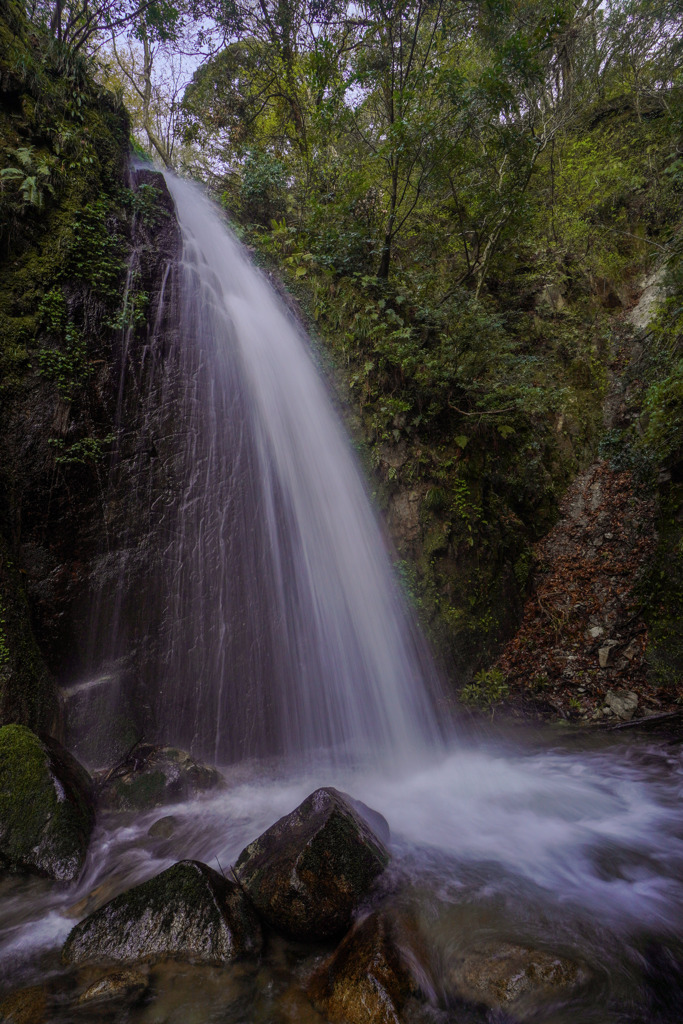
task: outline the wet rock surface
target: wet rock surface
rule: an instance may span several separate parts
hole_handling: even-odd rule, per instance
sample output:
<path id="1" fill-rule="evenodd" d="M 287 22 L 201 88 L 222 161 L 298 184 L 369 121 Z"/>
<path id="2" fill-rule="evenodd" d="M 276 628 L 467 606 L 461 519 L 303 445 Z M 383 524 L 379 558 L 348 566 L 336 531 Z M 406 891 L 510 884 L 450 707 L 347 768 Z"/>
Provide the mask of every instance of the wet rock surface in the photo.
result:
<path id="1" fill-rule="evenodd" d="M 523 946 L 508 943 L 500 945 L 486 944 L 464 953 L 448 972 L 449 991 L 457 997 L 498 1009 L 514 1008 L 517 1017 L 522 1011 L 525 997 L 535 1000 L 555 994 L 570 992 L 589 978 L 587 971 L 577 963 L 553 954 Z"/>
<path id="2" fill-rule="evenodd" d="M 13 993 L 0 1002 L 0 1021 L 4 1024 L 48 1024 L 48 1000 L 44 986 L 32 986 Z"/>
<path id="3" fill-rule="evenodd" d="M 133 683 L 122 678 L 115 672 L 104 673 L 86 681 L 81 681 L 59 689 L 59 696 L 61 715 L 65 725 L 65 736 L 69 747 L 77 758 L 90 766 L 107 766 L 119 761 L 137 740 L 138 734 L 132 724 L 135 719 L 134 703 L 129 692 L 133 687 Z"/>
<path id="4" fill-rule="evenodd" d="M 262 941 L 260 923 L 239 887 L 198 861 L 182 861 L 146 882 L 118 896 L 76 926 L 68 937 L 62 951 L 64 963 L 86 963 L 102 961 L 133 963 L 169 956 L 207 964 L 226 963 L 243 955 L 259 953 Z"/>
<path id="5" fill-rule="evenodd" d="M 224 779 L 218 770 L 195 761 L 187 752 L 170 747 L 160 747 L 149 744 L 143 744 L 136 747 L 121 765 L 112 771 L 99 777 L 98 803 L 105 810 L 144 810 L 192 798 L 206 791 L 220 787 Z"/>
<path id="6" fill-rule="evenodd" d="M 0 408 L 0 486 L 3 496 L 3 535 L 0 539 L 0 595 L 10 647 L 7 660 L 0 668 L 0 724 L 19 722 L 39 731 L 55 734 L 89 764 L 107 763 L 94 755 L 102 749 L 111 752 L 113 734 L 124 733 L 129 723 L 117 723 L 113 731 L 111 718 L 81 724 L 76 714 L 66 724 L 59 708 L 57 680 L 79 681 L 89 668 L 80 657 L 95 608 L 104 619 L 100 636 L 135 633 L 140 627 L 136 606 L 112 617 L 117 603 L 107 600 L 115 584 L 129 571 L 139 572 L 136 602 L 149 602 L 153 594 L 150 538 L 162 515 L 151 515 L 147 497 L 141 499 L 140 470 L 155 463 L 153 441 L 145 430 L 144 402 L 149 332 L 140 328 L 122 351 L 122 331 L 110 326 L 115 310 L 98 287 L 72 275 L 72 268 L 63 266 L 59 280 L 69 322 L 78 324 L 87 355 L 88 387 L 79 387 L 79 401 L 67 399 L 50 375 L 40 372 L 36 359 L 27 360 L 17 387 L 5 388 Z M 122 208 L 111 205 L 106 227 L 129 258 L 134 251 L 138 292 L 149 299 L 149 317 L 168 338 L 177 326 L 161 301 L 168 266 L 180 253 L 181 237 L 164 177 L 147 170 L 128 177 L 128 126 L 122 110 L 110 124 L 112 149 L 107 156 L 109 183 L 117 193 L 125 185 L 153 187 L 155 216 L 130 218 Z M 41 258 L 29 252 L 23 271 L 9 270 L 4 283 L 33 316 L 51 278 L 44 279 Z M 107 458 L 114 435 L 117 448 L 116 473 L 107 489 L 98 458 L 59 462 L 58 453 L 67 454 L 88 438 L 98 443 Z M 26 333 L 36 351 L 56 345 L 57 337 L 32 324 Z M 150 640 L 144 636 L 129 646 L 144 661 Z M 78 220 L 84 210 L 67 206 L 61 220 Z M 168 487 L 167 473 L 159 468 L 156 494 Z M 67 233 L 54 240 L 57 251 L 72 237 Z M 122 364 L 132 366 L 122 390 Z M 146 711 L 136 706 L 136 728 Z M 119 416 L 121 402 L 126 407 L 127 417 Z M 115 288 L 124 289 L 123 273 Z"/>
<path id="7" fill-rule="evenodd" d="M 73 881 L 81 874 L 95 820 L 90 776 L 67 751 L 51 738 L 40 738 L 23 725 L 9 725 L 0 729 L 0 864 L 12 869 L 24 870 L 61 881 Z"/>
<path id="8" fill-rule="evenodd" d="M 135 1002 L 147 991 L 149 982 L 147 975 L 138 969 L 130 968 L 122 970 L 110 972 L 90 985 L 78 998 L 78 1004 L 88 1004 L 104 1000 L 111 1001 L 113 1000 Z"/>
<path id="9" fill-rule="evenodd" d="M 308 994 L 318 1010 L 333 1024 L 400 1024 L 403 1007 L 411 996 L 416 996 L 427 986 L 425 973 L 419 969 L 415 949 L 418 944 L 417 935 L 408 922 L 381 910 L 370 915 L 355 925 L 332 955 L 320 966 L 309 981 Z"/>
<path id="10" fill-rule="evenodd" d="M 343 933 L 350 925 L 354 909 L 389 862 L 389 854 L 382 842 L 346 795 L 330 787 L 314 791 L 296 810 L 282 818 L 242 851 L 235 865 L 235 875 L 258 911 L 271 926 L 295 938 L 306 940 L 326 939 Z"/>

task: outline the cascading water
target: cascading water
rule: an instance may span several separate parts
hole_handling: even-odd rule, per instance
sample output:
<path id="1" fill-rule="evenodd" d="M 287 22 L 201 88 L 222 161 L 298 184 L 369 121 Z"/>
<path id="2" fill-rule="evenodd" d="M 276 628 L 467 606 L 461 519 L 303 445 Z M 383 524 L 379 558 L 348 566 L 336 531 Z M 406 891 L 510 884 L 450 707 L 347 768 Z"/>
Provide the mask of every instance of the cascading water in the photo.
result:
<path id="1" fill-rule="evenodd" d="M 156 735 L 217 761 L 249 756 L 322 754 L 339 761 L 399 754 L 437 743 L 439 733 L 425 682 L 433 672 L 396 590 L 386 549 L 348 444 L 301 333 L 198 187 L 168 176 L 183 240 L 182 258 L 163 291 L 175 322 L 174 350 L 158 360 L 150 392 L 153 411 L 174 406 L 171 497 L 158 534 L 161 545 L 156 592 L 136 614 L 158 638 L 156 658 L 145 669 L 147 696 L 154 709 Z M 167 422 L 148 425 L 151 436 L 170 429 Z M 170 345 L 165 337 L 152 342 L 152 349 Z M 134 590 L 140 583 L 134 578 L 122 582 Z"/>

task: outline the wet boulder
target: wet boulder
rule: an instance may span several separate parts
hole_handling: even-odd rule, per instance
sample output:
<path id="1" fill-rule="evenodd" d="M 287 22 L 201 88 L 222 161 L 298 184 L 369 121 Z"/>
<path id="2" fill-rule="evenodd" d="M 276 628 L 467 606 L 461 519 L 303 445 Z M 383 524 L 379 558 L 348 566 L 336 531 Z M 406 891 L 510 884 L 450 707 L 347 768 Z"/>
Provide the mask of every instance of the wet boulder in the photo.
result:
<path id="1" fill-rule="evenodd" d="M 259 953 L 261 946 L 261 929 L 257 917 L 238 886 L 198 861 L 181 861 L 155 877 L 119 895 L 74 927 L 68 937 L 62 951 L 63 962 L 80 964 L 107 961 L 130 964 L 170 956 L 199 963 L 219 965 L 244 955 Z"/>
<path id="2" fill-rule="evenodd" d="M 453 995 L 497 1009 L 512 1007 L 519 1018 L 524 1020 L 524 1006 L 537 1004 L 540 1000 L 573 990 L 588 979 L 588 970 L 575 962 L 548 952 L 509 943 L 496 945 L 487 943 L 467 951 L 452 964 L 448 973 L 448 987 Z"/>
<path id="3" fill-rule="evenodd" d="M 356 907 L 388 864 L 389 852 L 349 797 L 331 788 L 322 788 L 314 792 L 295 810 L 278 821 L 242 851 L 235 865 L 235 875 L 262 917 L 274 928 L 294 938 L 302 940 L 321 940 L 341 934 L 349 927 Z"/>
<path id="4" fill-rule="evenodd" d="M 192 798 L 222 785 L 224 780 L 219 770 L 195 761 L 187 752 L 171 747 L 160 747 L 149 744 L 142 744 L 137 746 L 119 766 L 99 778 L 99 805 L 106 810 L 125 810 L 142 811 Z"/>
<path id="5" fill-rule="evenodd" d="M 307 992 L 315 1006 L 331 1024 L 400 1024 L 402 1011 L 409 998 L 432 993 L 427 971 L 421 965 L 425 958 L 419 953 L 420 941 L 416 930 L 409 920 L 384 910 L 369 915 L 354 926 L 331 956 L 323 962 L 309 981 Z"/>
<path id="6" fill-rule="evenodd" d="M 80 875 L 85 859 L 95 819 L 90 776 L 72 756 L 54 740 L 46 737 L 40 738 L 23 725 L 8 725 L 0 729 L 0 865 L 15 870 L 24 870 L 61 881 L 72 881 Z"/>

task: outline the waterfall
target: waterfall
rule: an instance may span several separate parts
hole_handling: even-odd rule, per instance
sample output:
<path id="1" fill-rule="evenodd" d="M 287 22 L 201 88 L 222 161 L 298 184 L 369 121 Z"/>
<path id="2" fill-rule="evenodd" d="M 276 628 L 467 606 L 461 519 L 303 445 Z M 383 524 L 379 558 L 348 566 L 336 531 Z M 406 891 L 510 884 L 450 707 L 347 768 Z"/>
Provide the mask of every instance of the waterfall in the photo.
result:
<path id="1" fill-rule="evenodd" d="M 220 761 L 255 755 L 324 756 L 337 762 L 397 755 L 403 758 L 439 741 L 440 731 L 433 708 L 434 671 L 393 577 L 389 554 L 348 441 L 312 359 L 308 341 L 222 220 L 221 214 L 197 186 L 168 175 L 182 237 L 182 257 L 165 286 L 164 302 L 171 303 L 172 337 L 152 339 L 149 437 L 167 476 L 166 492 L 152 499 L 163 511 L 157 529 L 158 558 L 154 581 L 129 581 L 128 586 L 146 591 L 136 608 L 137 629 L 152 636 L 155 655 L 144 674 L 158 737 Z"/>

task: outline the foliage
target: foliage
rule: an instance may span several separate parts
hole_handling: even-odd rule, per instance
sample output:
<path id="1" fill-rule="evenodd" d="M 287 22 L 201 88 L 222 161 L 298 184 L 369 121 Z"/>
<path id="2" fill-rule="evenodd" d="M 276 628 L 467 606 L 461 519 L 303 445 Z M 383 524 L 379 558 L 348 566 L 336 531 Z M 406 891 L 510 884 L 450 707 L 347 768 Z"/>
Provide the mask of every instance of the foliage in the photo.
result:
<path id="1" fill-rule="evenodd" d="M 58 452 L 55 457 L 55 465 L 62 466 L 87 465 L 94 465 L 102 461 L 105 457 L 108 449 L 115 440 L 114 434 L 110 433 L 101 438 L 93 437 L 85 437 L 68 445 L 62 438 L 50 438 L 49 442 Z"/>
<path id="2" fill-rule="evenodd" d="M 50 32 L 59 48 L 67 55 L 72 55 L 85 48 L 98 33 L 131 25 L 139 32 L 144 28 L 166 39 L 174 34 L 178 19 L 178 8 L 167 0 L 33 0 L 26 8 L 34 24 Z"/>
<path id="3" fill-rule="evenodd" d="M 162 220 L 168 216 L 168 212 L 159 204 L 160 190 L 151 184 L 140 183 L 134 191 L 129 191 L 126 197 L 129 201 L 133 213 L 140 217 L 143 223 L 148 227 L 154 227 Z"/>
<path id="4" fill-rule="evenodd" d="M 643 441 L 659 464 L 666 465 L 683 453 L 683 360 L 678 360 L 671 365 L 666 376 L 652 384 L 646 396 L 645 409 L 648 419 Z"/>
<path id="5" fill-rule="evenodd" d="M 286 207 L 286 169 L 284 163 L 265 152 L 251 151 L 245 159 L 239 192 L 242 210 L 246 218 L 255 222 L 266 225 L 283 214 Z"/>
<path id="6" fill-rule="evenodd" d="M 54 193 L 50 180 L 53 169 L 49 160 L 46 156 L 36 155 L 33 145 L 10 150 L 10 154 L 20 166 L 10 166 L 0 170 L 0 181 L 6 186 L 14 187 L 20 194 L 20 209 L 29 206 L 43 207 L 45 192 Z"/>
<path id="7" fill-rule="evenodd" d="M 112 300 L 118 296 L 120 281 L 123 269 L 123 253 L 121 239 L 109 229 L 107 221 L 110 214 L 110 204 L 104 199 L 96 199 L 85 207 L 78 216 L 74 224 L 71 242 L 68 253 L 68 267 L 70 272 L 89 285 L 104 298 Z"/>
<path id="8" fill-rule="evenodd" d="M 492 710 L 498 704 L 505 700 L 508 695 L 509 691 L 502 672 L 498 667 L 486 670 L 480 670 L 475 676 L 473 682 L 463 687 L 459 694 L 459 701 L 467 706 L 487 710 Z"/>

